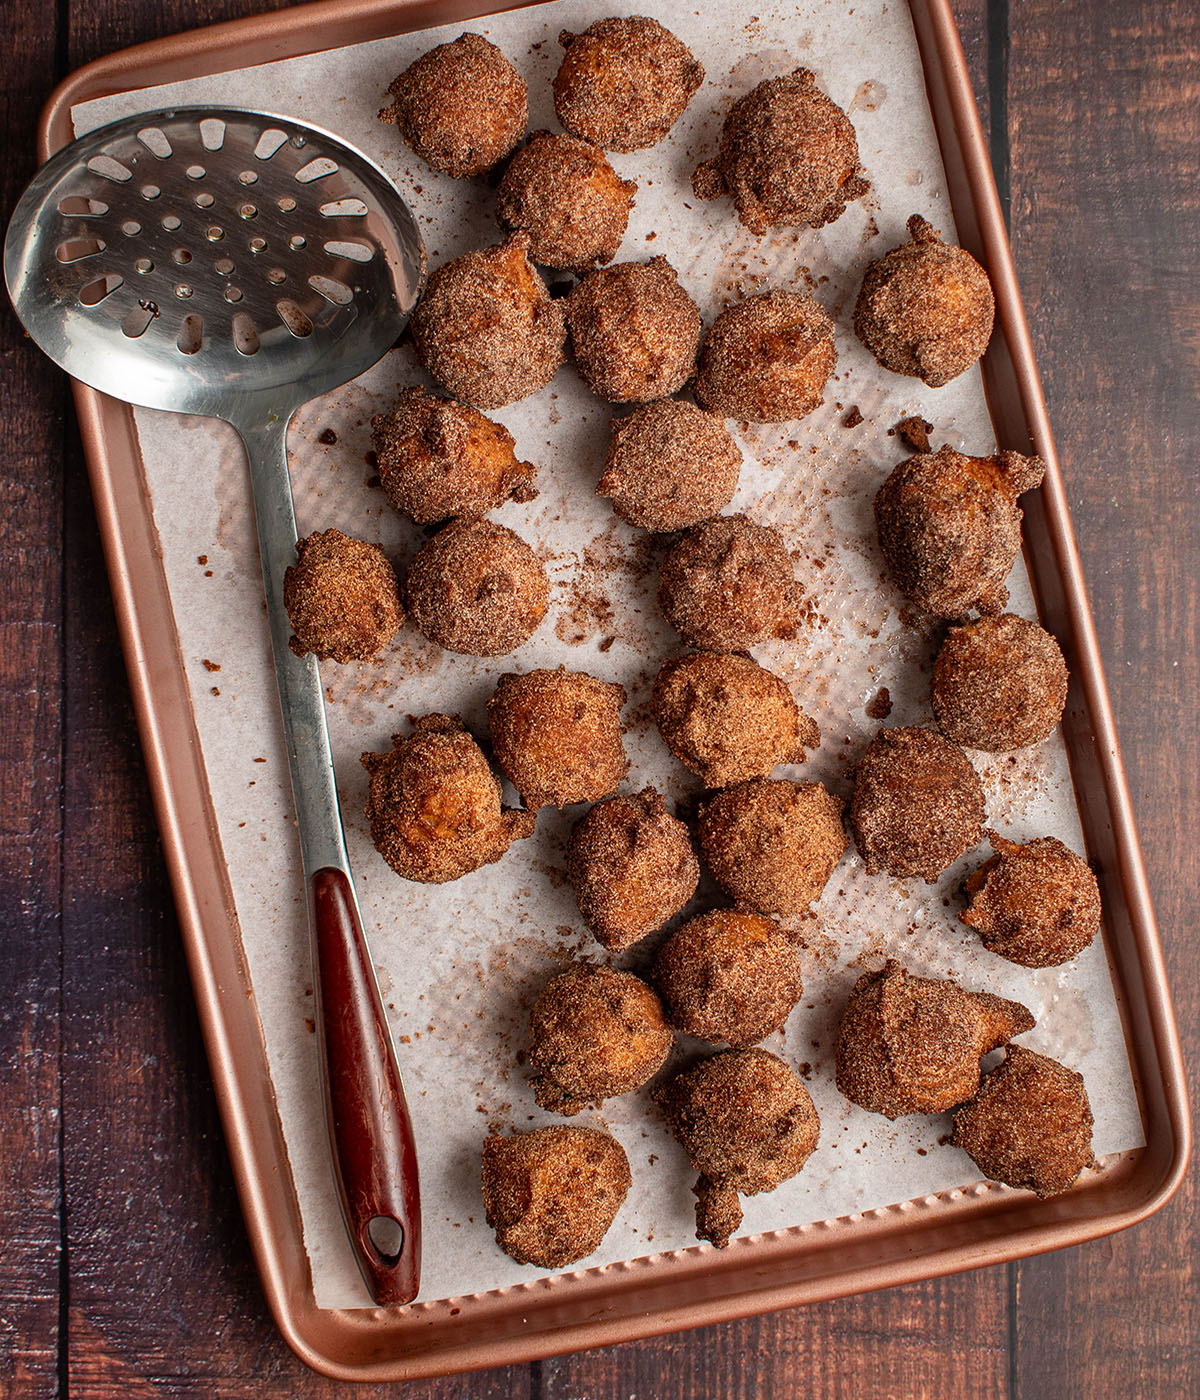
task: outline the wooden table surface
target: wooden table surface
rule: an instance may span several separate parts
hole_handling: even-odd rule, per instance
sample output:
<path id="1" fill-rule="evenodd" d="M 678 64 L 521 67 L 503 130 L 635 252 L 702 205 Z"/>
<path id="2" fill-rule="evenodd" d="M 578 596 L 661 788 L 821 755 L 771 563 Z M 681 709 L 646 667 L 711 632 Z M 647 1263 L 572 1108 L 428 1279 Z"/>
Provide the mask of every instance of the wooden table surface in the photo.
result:
<path id="1" fill-rule="evenodd" d="M 6 304 L 0 317 L 0 909 L 9 911 L 0 953 L 0 1390 L 6 1397 L 309 1397 L 390 1391 L 391 1387 L 341 1387 L 306 1370 L 277 1336 L 261 1296 L 232 1183 L 153 818 L 79 444 L 62 375 L 25 341 Z M 1192 1057 L 1200 1047 L 1200 950 L 1195 933 L 1199 751 L 1197 640 L 1200 285 L 1200 3 L 1184 0 L 960 0 L 956 5 L 1002 193 L 1010 200 L 1012 239 L 1099 630 L 1185 1044 Z M 1195 1170 L 1174 1203 L 1145 1225 L 1088 1246 L 971 1274 L 610 1349 L 408 1387 L 405 1396 L 672 1400 L 699 1397 L 1132 1397 L 1200 1395 Z M 133 42 L 266 8 L 260 0 L 10 0 L 0 8 L 4 55 L 0 211 L 5 217 L 33 169 L 34 121 L 54 82 L 83 62 Z"/>

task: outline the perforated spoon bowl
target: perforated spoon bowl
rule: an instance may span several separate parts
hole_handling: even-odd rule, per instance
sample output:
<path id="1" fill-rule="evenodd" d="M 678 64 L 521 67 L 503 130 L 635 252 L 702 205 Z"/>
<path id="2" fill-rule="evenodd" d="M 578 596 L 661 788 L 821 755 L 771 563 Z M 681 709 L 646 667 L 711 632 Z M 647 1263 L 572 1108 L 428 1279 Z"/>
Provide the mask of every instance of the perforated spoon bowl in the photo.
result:
<path id="1" fill-rule="evenodd" d="M 325 1097 L 339 1195 L 354 1252 L 376 1302 L 398 1305 L 417 1296 L 420 1267 L 420 1212 L 415 1145 L 394 1050 L 360 919 L 344 842 L 317 663 L 290 652 L 282 581 L 298 540 L 284 442 L 296 408 L 364 372 L 395 343 L 421 287 L 425 252 L 413 217 L 391 183 L 368 159 L 325 131 L 290 119 L 236 109 L 192 107 L 139 115 L 104 126 L 62 149 L 38 172 L 16 207 L 4 245 L 4 274 L 16 311 L 34 341 L 71 376 L 113 397 L 152 408 L 219 417 L 236 427 L 247 449 L 274 656 L 309 903 Z"/>

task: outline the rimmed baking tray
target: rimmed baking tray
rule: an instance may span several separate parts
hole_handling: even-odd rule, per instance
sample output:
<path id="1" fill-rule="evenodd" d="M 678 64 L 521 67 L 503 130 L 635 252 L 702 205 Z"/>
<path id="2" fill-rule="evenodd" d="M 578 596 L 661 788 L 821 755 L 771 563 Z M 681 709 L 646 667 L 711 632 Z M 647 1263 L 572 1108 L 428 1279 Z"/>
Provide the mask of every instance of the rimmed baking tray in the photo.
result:
<path id="1" fill-rule="evenodd" d="M 998 200 L 948 0 L 909 0 L 960 240 L 988 267 L 997 295 L 997 330 L 983 368 L 997 438 L 1014 447 L 1030 446 L 1049 463 L 1045 485 L 1025 505 L 1025 552 L 1041 615 L 1063 646 L 1073 678 L 1063 727 L 1088 848 L 1104 889 L 1107 946 L 1144 1120 L 1147 1147 L 1122 1155 L 1065 1197 L 1050 1202 L 994 1190 L 956 1191 L 737 1243 L 721 1255 L 695 1248 L 474 1296 L 400 1309 L 321 1310 L 315 1303 L 287 1156 L 207 782 L 130 409 L 76 384 L 75 395 L 133 693 L 215 1083 L 248 1227 L 270 1306 L 286 1339 L 303 1359 L 328 1375 L 359 1380 L 401 1379 L 504 1364 L 838 1296 L 1026 1256 L 1125 1228 L 1161 1208 L 1181 1181 L 1191 1143 L 1181 1059 L 1152 910 L 1075 543 Z M 102 59 L 67 78 L 46 106 L 38 138 L 43 159 L 72 138 L 71 107 L 99 96 L 308 53 L 490 13 L 496 5 L 376 0 L 332 0 L 154 42 Z"/>

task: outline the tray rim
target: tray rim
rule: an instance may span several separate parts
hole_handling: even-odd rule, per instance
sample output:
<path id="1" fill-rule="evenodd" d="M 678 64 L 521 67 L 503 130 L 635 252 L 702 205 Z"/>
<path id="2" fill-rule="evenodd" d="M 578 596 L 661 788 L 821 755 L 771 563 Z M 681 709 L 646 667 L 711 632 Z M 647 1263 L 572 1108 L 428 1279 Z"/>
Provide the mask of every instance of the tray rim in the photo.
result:
<path id="1" fill-rule="evenodd" d="M 1138 1022 L 1128 1036 L 1149 1145 L 1109 1160 L 1104 1172 L 1057 1203 L 1029 1203 L 1022 1194 L 989 1184 L 737 1242 L 720 1256 L 698 1247 L 487 1293 L 403 1309 L 322 1310 L 315 1305 L 288 1161 L 196 730 L 156 537 L 149 511 L 132 520 L 122 502 L 145 491 L 131 409 L 75 382 L 73 390 L 136 713 L 218 1102 L 253 1251 L 269 1306 L 284 1339 L 309 1366 L 331 1377 L 363 1381 L 409 1379 L 519 1362 L 1006 1262 L 1125 1229 L 1164 1207 L 1181 1184 L 1190 1152 L 1190 1121 L 1179 1039 L 1090 607 L 997 192 L 949 0 L 908 0 L 963 243 L 978 245 L 993 281 L 1008 373 L 987 374 L 989 409 L 1007 397 L 1049 468 L 1039 500 L 1075 646 L 1074 673 L 1094 745 L 1129 927 L 1115 984 L 1124 1012 Z M 127 48 L 77 69 L 55 88 L 38 123 L 38 153 L 42 160 L 72 137 L 71 106 L 103 95 L 305 53 L 539 3 L 497 4 L 488 0 L 318 0 L 284 11 L 230 21 Z M 494 1337 L 462 1339 L 454 1314 L 499 1328 Z M 850 1263 L 832 1276 L 818 1264 L 836 1246 Z M 904 1236 L 935 1232 L 945 1241 L 905 1250 Z M 953 137 L 962 163 L 952 174 L 947 141 Z M 965 199 L 974 238 L 962 230 Z M 937 1220 L 920 1228 L 922 1209 Z M 1155 1124 L 1170 1141 L 1151 1138 Z M 624 1310 L 608 1301 L 626 1294 Z"/>

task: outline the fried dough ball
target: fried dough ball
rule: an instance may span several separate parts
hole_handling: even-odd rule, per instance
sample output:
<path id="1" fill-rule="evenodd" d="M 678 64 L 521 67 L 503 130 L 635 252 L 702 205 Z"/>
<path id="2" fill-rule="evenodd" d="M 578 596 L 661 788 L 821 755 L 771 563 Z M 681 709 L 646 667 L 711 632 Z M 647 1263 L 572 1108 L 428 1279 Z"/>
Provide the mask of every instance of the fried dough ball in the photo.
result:
<path id="1" fill-rule="evenodd" d="M 700 1176 L 695 1186 L 697 1237 L 724 1248 L 743 1219 L 738 1196 L 762 1193 L 797 1175 L 813 1152 L 819 1137 L 819 1118 L 809 1093 L 788 1064 L 762 1048 L 723 1051 L 682 1072 L 654 1094 L 669 1127 Z"/>
<path id="2" fill-rule="evenodd" d="M 857 764 L 849 817 L 855 843 L 870 875 L 883 871 L 897 878 L 917 876 L 929 883 L 981 840 L 985 796 L 977 774 L 963 750 L 932 730 L 912 727 L 879 730 Z"/>
<path id="3" fill-rule="evenodd" d="M 936 722 L 947 736 L 963 746 L 989 752 L 1002 752 L 1035 745 L 1046 739 L 1061 719 L 1067 698 L 1068 671 L 1055 637 L 1033 621 L 1008 613 L 950 628 L 937 657 L 932 674 L 931 699 Z"/>
<path id="4" fill-rule="evenodd" d="M 670 549 L 660 569 L 658 599 L 666 620 L 694 647 L 718 651 L 742 650 L 771 637 L 788 637 L 796 634 L 798 591 L 787 547 L 778 531 L 739 514 L 715 517 L 689 529 Z"/>
<path id="5" fill-rule="evenodd" d="M 718 414 L 709 413 L 684 400 L 660 399 L 612 422 L 610 445 L 604 471 L 597 486 L 597 495 L 611 500 L 615 514 L 634 527 L 665 533 L 688 528 L 715 515 L 730 503 L 736 491 L 743 455 Z"/>
<path id="6" fill-rule="evenodd" d="M 677 273 L 664 256 L 645 263 L 627 262 L 588 272 L 566 300 L 566 315 L 577 365 L 583 378 L 597 395 L 610 402 L 642 402 L 663 398 L 681 388 L 694 372 L 701 331 L 700 310 L 679 283 Z"/>
<path id="7" fill-rule="evenodd" d="M 785 682 L 745 655 L 701 652 L 667 661 L 658 673 L 653 692 L 654 715 L 660 734 L 672 754 L 712 789 L 767 776 L 779 764 L 805 762 L 808 750 L 821 742 L 819 728 L 797 705 Z"/>
<path id="8" fill-rule="evenodd" d="M 865 1109 L 892 1119 L 910 1114 L 944 1112 L 972 1097 L 980 1086 L 980 1060 L 987 1053 L 1033 1027 L 1035 1019 L 1024 1006 L 986 993 L 969 992 L 949 980 L 910 977 L 900 964 L 890 959 L 882 971 L 864 974 L 857 981 L 841 1018 L 836 1051 L 836 1084 L 844 1096 Z"/>
<path id="9" fill-rule="evenodd" d="M 581 1126 L 555 1125 L 505 1136 L 493 1135 L 485 1139 L 482 1161 L 483 1198 L 488 1225 L 495 1230 L 498 1246 L 518 1263 L 531 1264 L 547 1270 L 561 1269 L 597 1251 L 616 1216 L 632 1182 L 627 1156 L 620 1143 L 605 1132 Z"/>
<path id="10" fill-rule="evenodd" d="M 511 499 L 524 503 L 536 498 L 534 464 L 517 459 L 514 439 L 508 430 L 467 405 L 433 395 L 418 386 L 403 390 L 396 411 L 377 415 L 372 419 L 372 442 L 377 458 L 380 482 L 392 506 L 421 525 L 452 518 L 477 519 Z"/>
<path id="11" fill-rule="evenodd" d="M 296 543 L 297 563 L 284 572 L 284 602 L 294 634 L 289 641 L 290 649 L 299 657 L 311 653 L 321 660 L 331 659 L 340 663 L 367 659 L 392 641 L 402 625 L 403 617 L 395 572 L 380 547 L 345 535 L 336 529 L 315 533 Z"/>
<path id="12" fill-rule="evenodd" d="M 530 233 L 530 257 L 537 262 L 556 269 L 580 270 L 612 261 L 624 236 L 637 187 L 635 182 L 620 179 L 599 147 L 570 135 L 539 130 L 511 160 L 497 190 L 497 217 L 503 225 Z"/>
<path id="13" fill-rule="evenodd" d="M 433 536 L 418 552 L 411 563 L 405 586 L 409 615 L 421 634 L 445 649 L 466 655 L 489 656 L 511 653 L 530 638 L 543 620 L 548 607 L 549 581 L 532 548 L 513 531 L 489 520 L 454 521 Z"/>
<path id="14" fill-rule="evenodd" d="M 1019 552 L 1021 512 L 1016 497 L 1041 483 L 1045 468 L 1041 459 L 1006 451 L 993 458 L 976 458 L 943 447 L 938 453 L 917 453 L 895 467 L 875 496 L 874 511 L 880 545 L 895 584 L 908 599 L 924 610 L 948 619 L 960 618 L 974 608 L 984 613 L 1001 612 L 1009 596 L 1004 582 Z"/>
<path id="15" fill-rule="evenodd" d="M 666 1006 L 671 1024 L 679 1031 L 713 1042 L 725 1042 L 736 1049 L 751 1046 L 782 1027 L 803 994 L 800 961 L 795 949 L 777 923 L 756 914 L 722 910 L 701 915 L 680 927 L 659 950 L 654 967 L 654 979 Z"/>
<path id="16" fill-rule="evenodd" d="M 545 805 L 561 807 L 578 802 L 594 802 L 616 790 L 627 769 L 620 710 L 626 698 L 623 686 L 561 669 L 502 674 L 488 706 L 489 729 L 497 762 L 531 811 Z"/>
<path id="17" fill-rule="evenodd" d="M 975 1098 L 956 1112 L 951 1143 L 965 1151 L 988 1178 L 1047 1197 L 1066 1191 L 1094 1161 L 1092 1146 L 1093 1118 L 1082 1075 L 1056 1061 L 1019 1046 L 1009 1046 L 1002 1063 L 987 1073 Z"/>
<path id="18" fill-rule="evenodd" d="M 437 46 L 420 57 L 392 82 L 387 92 L 394 101 L 380 112 L 380 120 L 395 123 L 404 142 L 434 170 L 459 178 L 480 174 L 496 164 L 514 148 L 524 132 L 528 117 L 526 83 L 496 46 L 478 34 L 464 33 L 457 40 Z"/>
<path id="19" fill-rule="evenodd" d="M 819 228 L 841 217 L 848 203 L 860 198 L 870 188 L 861 168 L 855 131 L 844 111 L 818 89 L 813 73 L 801 67 L 787 75 L 764 81 L 734 104 L 724 122 L 716 158 L 699 165 L 692 180 L 696 197 L 709 200 L 730 193 L 742 224 L 761 236 L 777 226 Z"/>
<path id="20" fill-rule="evenodd" d="M 626 153 L 656 145 L 680 117 L 704 79 L 704 70 L 681 41 L 651 17 L 603 18 L 578 35 L 563 30 L 558 39 L 566 51 L 553 85 L 555 111 L 565 129 L 608 150 Z"/>
<path id="21" fill-rule="evenodd" d="M 435 270 L 409 321 L 421 365 L 451 394 L 476 409 L 491 410 L 526 397 L 547 385 L 564 359 L 565 321 L 561 306 L 552 301 L 544 283 L 528 259 L 529 235 L 521 230 L 499 245 L 465 254 Z"/>
<path id="22" fill-rule="evenodd" d="M 938 232 L 922 217 L 913 214 L 906 224 L 912 240 L 870 263 L 859 292 L 854 313 L 854 332 L 882 367 L 895 373 L 921 378 L 929 387 L 941 387 L 974 365 L 986 350 L 993 326 L 994 300 L 988 275 L 965 249 L 943 243 Z"/>
<path id="23" fill-rule="evenodd" d="M 808 293 L 774 290 L 747 298 L 724 309 L 710 328 L 701 351 L 694 389 L 697 402 L 729 418 L 754 422 L 781 422 L 802 419 L 821 405 L 827 380 L 837 364 L 832 320 Z"/>
<path id="24" fill-rule="evenodd" d="M 387 863 L 403 878 L 424 883 L 445 883 L 500 859 L 513 841 L 533 835 L 535 814 L 501 807 L 501 786 L 480 749 L 457 717 L 433 713 L 415 721 L 413 735 L 393 737 L 393 749 L 386 753 L 364 753 L 361 760 L 371 777 L 366 811 L 374 844 Z"/>
<path id="25" fill-rule="evenodd" d="M 632 973 L 609 967 L 576 963 L 554 978 L 543 991 L 531 1012 L 529 1062 L 536 1073 L 535 1098 L 540 1107 L 570 1117 L 611 1097 L 632 1092 L 650 1080 L 663 1065 L 674 1041 L 658 996 L 652 988 Z"/>
<path id="26" fill-rule="evenodd" d="M 1036 968 L 1062 965 L 1079 955 L 1094 939 L 1100 927 L 1101 909 L 1098 881 L 1086 861 L 1054 837 L 1041 837 L 1024 844 L 1011 843 L 990 832 L 988 837 L 995 854 L 970 876 L 963 885 L 969 906 L 958 915 L 961 921 L 978 932 L 985 948 L 1012 962 Z"/>
<path id="27" fill-rule="evenodd" d="M 699 880 L 699 864 L 685 824 L 669 814 L 663 799 L 652 786 L 631 797 L 616 797 L 594 806 L 575 826 L 568 842 L 568 872 L 582 917 L 599 943 L 612 952 L 621 953 L 661 927 L 687 904 L 694 894 Z"/>
<path id="28" fill-rule="evenodd" d="M 702 853 L 717 883 L 740 906 L 765 914 L 794 915 L 803 913 L 820 894 L 849 844 L 843 824 L 844 801 L 830 794 L 820 783 L 795 783 L 784 780 L 757 779 L 721 790 L 700 809 L 698 832 Z"/>

